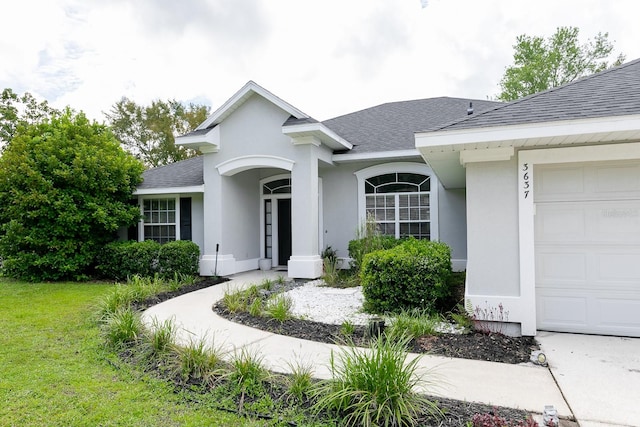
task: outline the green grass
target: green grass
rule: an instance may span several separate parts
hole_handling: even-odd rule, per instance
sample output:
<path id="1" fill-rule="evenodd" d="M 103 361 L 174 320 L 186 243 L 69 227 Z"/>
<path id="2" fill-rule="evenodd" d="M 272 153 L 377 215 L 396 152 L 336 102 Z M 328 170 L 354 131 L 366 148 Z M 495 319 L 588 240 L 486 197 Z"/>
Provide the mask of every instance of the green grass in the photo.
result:
<path id="1" fill-rule="evenodd" d="M 98 328 L 91 315 L 97 301 L 113 289 L 114 285 L 78 283 L 30 284 L 0 278 L 0 426 L 192 426 L 261 425 L 228 413 L 215 410 L 209 405 L 195 403 L 173 391 L 167 382 L 155 379 L 134 369 L 103 349 Z"/>

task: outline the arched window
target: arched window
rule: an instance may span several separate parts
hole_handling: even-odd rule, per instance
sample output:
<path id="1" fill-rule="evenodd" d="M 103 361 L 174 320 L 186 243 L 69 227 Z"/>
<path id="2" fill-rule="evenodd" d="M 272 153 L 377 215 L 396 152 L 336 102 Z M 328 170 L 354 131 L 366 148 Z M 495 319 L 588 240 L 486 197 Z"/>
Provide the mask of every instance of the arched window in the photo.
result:
<path id="1" fill-rule="evenodd" d="M 430 170 L 426 165 L 418 165 L 411 163 L 398 163 L 375 166 L 356 172 L 359 182 L 360 196 L 363 201 L 361 216 L 374 219 L 378 225 L 379 230 L 386 235 L 391 235 L 397 238 L 412 236 L 419 239 L 437 240 L 437 198 L 435 192 L 436 183 Z"/>

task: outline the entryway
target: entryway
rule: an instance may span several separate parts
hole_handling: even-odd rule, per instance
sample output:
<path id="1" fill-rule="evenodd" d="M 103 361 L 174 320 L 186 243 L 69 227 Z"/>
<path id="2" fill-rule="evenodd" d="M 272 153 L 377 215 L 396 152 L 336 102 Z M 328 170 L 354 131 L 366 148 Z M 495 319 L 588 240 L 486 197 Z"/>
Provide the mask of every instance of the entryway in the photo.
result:
<path id="1" fill-rule="evenodd" d="M 272 259 L 273 266 L 280 269 L 286 268 L 289 260 L 292 254 L 292 234 L 291 211 L 292 207 L 291 194 L 291 178 L 287 175 L 281 175 L 262 181 L 263 215 L 262 223 L 263 223 L 264 258 Z"/>

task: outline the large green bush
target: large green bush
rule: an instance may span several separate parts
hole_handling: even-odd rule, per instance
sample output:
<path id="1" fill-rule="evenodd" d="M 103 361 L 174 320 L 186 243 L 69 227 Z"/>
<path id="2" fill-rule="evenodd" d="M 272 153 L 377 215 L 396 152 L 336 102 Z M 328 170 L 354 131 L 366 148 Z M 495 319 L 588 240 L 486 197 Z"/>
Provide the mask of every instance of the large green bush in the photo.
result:
<path id="1" fill-rule="evenodd" d="M 114 242 L 107 245 L 99 256 L 97 270 L 106 278 L 117 280 L 122 280 L 135 275 L 146 277 L 150 277 L 156 274 L 166 278 L 173 278 L 175 274 L 192 276 L 198 274 L 199 249 L 198 245 L 190 241 L 177 241 L 161 244 L 151 240 L 140 242 L 133 241 L 119 242 Z"/>
<path id="2" fill-rule="evenodd" d="M 140 215 L 138 207 L 130 203 L 133 191 L 141 181 L 142 164 L 122 149 L 113 134 L 103 125 L 90 121 L 82 114 L 67 110 L 35 124 L 19 124 L 13 137 L 0 158 L 0 256 L 3 260 L 3 274 L 29 281 L 41 281 L 71 279 L 83 279 L 91 275 L 96 256 L 108 242 L 113 241 L 120 227 L 135 224 Z"/>
<path id="3" fill-rule="evenodd" d="M 423 309 L 429 309 L 440 299 L 447 298 L 452 291 L 448 281 L 451 272 L 450 250 L 447 244 L 410 238 L 392 249 L 378 251 L 367 254 L 364 258 L 360 276 L 365 300 L 363 306 L 366 311 L 376 313 L 392 313 L 416 308 Z"/>
<path id="4" fill-rule="evenodd" d="M 120 241 L 111 243 L 105 246 L 98 258 L 97 271 L 106 278 L 117 280 L 122 280 L 137 275 L 144 277 L 149 277 L 155 275 L 161 245 L 153 240 L 148 240 L 143 242 L 129 241 Z"/>
<path id="5" fill-rule="evenodd" d="M 198 274 L 200 253 L 198 245 L 191 241 L 174 241 L 161 245 L 158 257 L 158 265 L 159 273 L 164 277 L 173 277 L 175 274 L 194 275 Z"/>

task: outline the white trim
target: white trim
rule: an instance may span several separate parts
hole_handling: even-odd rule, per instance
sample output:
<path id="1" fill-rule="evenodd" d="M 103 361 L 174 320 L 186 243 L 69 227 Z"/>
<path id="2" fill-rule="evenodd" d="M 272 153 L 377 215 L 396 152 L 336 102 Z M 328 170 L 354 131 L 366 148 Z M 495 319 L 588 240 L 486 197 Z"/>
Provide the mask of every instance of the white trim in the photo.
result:
<path id="1" fill-rule="evenodd" d="M 186 194 L 191 193 L 204 193 L 204 185 L 197 185 L 199 186 L 179 187 L 155 188 L 150 188 L 138 189 L 132 193 L 135 196 L 160 195 Z"/>
<path id="2" fill-rule="evenodd" d="M 311 279 L 315 279 L 322 276 L 323 264 L 322 258 L 318 255 L 302 256 L 298 256 L 292 255 L 287 265 L 288 271 L 288 277 L 292 278 Z"/>
<path id="3" fill-rule="evenodd" d="M 249 155 L 234 158 L 223 162 L 215 166 L 221 176 L 231 176 L 250 169 L 259 168 L 272 168 L 283 169 L 288 171 L 292 171 L 295 161 L 281 157 L 265 155 Z"/>
<path id="4" fill-rule="evenodd" d="M 179 136 L 175 138 L 175 144 L 190 148 L 195 148 L 207 153 L 219 151 L 221 138 L 220 133 L 220 126 L 216 126 L 204 134 Z"/>
<path id="5" fill-rule="evenodd" d="M 197 129 L 204 129 L 213 124 L 219 123 L 240 106 L 254 94 L 258 94 L 291 115 L 297 118 L 308 118 L 309 116 L 304 113 L 254 82 L 249 80 L 244 86 L 233 95 L 220 107 L 207 118 L 203 123 L 199 125 Z"/>
<path id="6" fill-rule="evenodd" d="M 318 253 L 322 253 L 324 246 L 324 222 L 323 199 L 323 181 L 321 177 L 318 177 Z"/>
<path id="7" fill-rule="evenodd" d="M 332 149 L 352 149 L 353 145 L 330 129 L 321 123 L 317 122 L 318 123 L 306 123 L 294 125 L 283 126 L 282 129 L 283 134 L 290 136 L 294 139 L 307 135 L 316 137 Z"/>
<path id="8" fill-rule="evenodd" d="M 500 148 L 494 148 L 479 150 L 464 150 L 460 151 L 460 164 L 464 166 L 468 163 L 477 162 L 502 161 L 509 161 L 515 152 L 514 147 L 502 147 Z"/>
<path id="9" fill-rule="evenodd" d="M 526 335 L 535 335 L 536 329 L 535 265 L 535 242 L 534 221 L 535 209 L 533 189 L 534 185 L 534 170 L 536 165 L 545 164 L 640 159 L 640 143 L 624 143 L 607 145 L 530 150 L 522 150 L 518 152 L 519 234 L 520 284 L 521 313 L 522 333 Z"/>
<path id="10" fill-rule="evenodd" d="M 524 124 L 455 130 L 443 130 L 431 132 L 416 133 L 415 137 L 417 149 L 454 145 L 485 143 L 492 143 L 498 141 L 509 141 L 509 145 L 514 145 L 515 140 L 529 140 L 539 138 L 550 138 L 558 136 L 581 135 L 596 133 L 611 133 L 631 131 L 636 131 L 640 129 L 640 115 L 630 115 L 626 116 L 612 116 L 584 119 L 541 122 Z"/>
<path id="11" fill-rule="evenodd" d="M 236 273 L 236 260 L 232 254 L 219 254 L 217 258 L 217 271 L 216 268 L 216 256 L 214 252 L 213 254 L 203 255 L 200 260 L 199 267 L 199 274 L 202 276 L 227 276 Z"/>
<path id="12" fill-rule="evenodd" d="M 390 173 L 414 173 L 430 176 L 430 224 L 431 240 L 435 241 L 439 240 L 438 203 L 438 179 L 430 167 L 423 163 L 405 162 L 391 162 L 368 167 L 354 172 L 357 178 L 358 218 L 359 223 L 363 223 L 366 219 L 365 180 L 374 176 Z"/>
<path id="13" fill-rule="evenodd" d="M 281 266 L 278 264 L 279 252 L 278 241 L 277 237 L 279 232 L 278 227 L 278 205 L 276 201 L 279 199 L 292 199 L 291 193 L 272 194 L 268 195 L 263 194 L 263 185 L 269 182 L 282 179 L 291 179 L 291 174 L 278 174 L 259 180 L 260 208 L 259 210 L 260 214 L 259 224 L 260 222 L 260 250 L 261 258 L 266 258 L 265 247 L 265 230 L 266 232 L 264 205 L 264 201 L 270 199 L 272 202 L 272 253 L 271 260 L 274 267 Z"/>
<path id="14" fill-rule="evenodd" d="M 405 159 L 417 157 L 421 157 L 420 152 L 416 149 L 408 149 L 406 150 L 402 150 L 366 153 L 348 154 L 336 154 L 332 156 L 332 160 L 337 163 L 343 163 L 359 161 L 374 160 L 392 160 Z"/>

